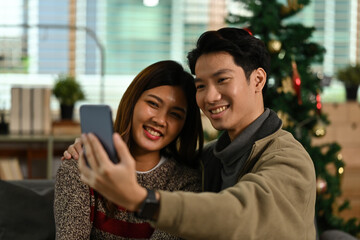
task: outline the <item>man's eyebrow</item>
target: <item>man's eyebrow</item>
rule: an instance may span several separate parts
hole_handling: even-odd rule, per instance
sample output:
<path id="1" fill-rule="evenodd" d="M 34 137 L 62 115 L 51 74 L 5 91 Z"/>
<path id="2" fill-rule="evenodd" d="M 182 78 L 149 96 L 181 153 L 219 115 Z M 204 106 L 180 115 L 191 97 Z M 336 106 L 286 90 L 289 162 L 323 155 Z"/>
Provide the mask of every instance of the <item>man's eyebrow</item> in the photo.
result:
<path id="1" fill-rule="evenodd" d="M 195 78 L 194 81 L 194 83 L 196 83 L 202 80 L 199 78 Z"/>
<path id="2" fill-rule="evenodd" d="M 210 76 L 213 77 L 217 77 L 217 76 L 222 74 L 224 73 L 233 72 L 233 70 L 229 69 L 219 69 L 219 70 L 215 72 Z M 201 81 L 201 78 L 195 78 L 194 81 L 194 83 Z"/>
<path id="3" fill-rule="evenodd" d="M 186 109 L 182 108 L 183 107 L 174 106 L 173 109 L 183 112 L 185 115 L 186 113 Z M 165 102 L 159 97 L 153 94 L 150 94 L 147 96 L 155 98 L 157 100 L 161 103 Z"/>
<path id="4" fill-rule="evenodd" d="M 229 69 L 221 69 L 217 71 L 213 74 L 211 75 L 213 76 L 217 76 L 224 73 L 233 72 L 233 70 Z"/>

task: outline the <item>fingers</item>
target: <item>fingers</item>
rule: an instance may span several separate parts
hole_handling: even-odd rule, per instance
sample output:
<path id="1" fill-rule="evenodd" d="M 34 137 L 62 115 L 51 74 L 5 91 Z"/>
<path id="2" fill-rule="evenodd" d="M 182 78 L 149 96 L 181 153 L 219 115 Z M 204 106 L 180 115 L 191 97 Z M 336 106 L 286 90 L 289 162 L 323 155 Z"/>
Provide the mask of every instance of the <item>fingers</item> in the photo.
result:
<path id="1" fill-rule="evenodd" d="M 74 144 L 77 144 L 78 143 L 82 144 L 82 142 L 81 138 L 75 138 L 75 140 Z"/>
<path id="2" fill-rule="evenodd" d="M 118 156 L 119 159 L 122 164 L 129 165 L 133 165 L 134 167 L 134 160 L 131 154 L 127 145 L 123 140 L 118 133 L 114 133 L 113 135 L 113 139 L 114 143 Z"/>
<path id="3" fill-rule="evenodd" d="M 92 144 L 92 142 L 89 137 L 90 134 L 83 134 L 82 137 L 82 141 L 85 149 L 85 153 L 86 160 L 89 165 L 91 169 L 97 169 L 98 167 L 97 161 L 95 158 L 94 152 L 94 148 Z"/>
<path id="4" fill-rule="evenodd" d="M 74 144 L 71 144 L 66 151 L 64 151 L 63 155 L 64 159 L 69 159 L 74 158 L 72 159 L 78 160 L 80 155 L 81 154 L 83 150 L 82 147 L 82 143 L 81 138 L 76 138 Z"/>
<path id="5" fill-rule="evenodd" d="M 90 134 L 82 134 L 82 143 L 83 141 L 85 151 L 82 152 L 79 159 L 79 168 L 81 175 L 81 180 L 85 183 L 94 188 L 97 183 L 98 185 L 101 177 L 105 169 L 109 167 L 108 163 L 109 164 L 113 164 L 108 157 L 106 152 L 97 137 L 93 134 L 89 133 Z"/>
<path id="6" fill-rule="evenodd" d="M 63 156 L 65 159 L 69 159 L 74 158 L 72 159 L 78 160 L 79 156 L 78 153 L 74 147 L 74 144 L 73 144 L 69 146 L 67 150 L 64 151 Z"/>
<path id="7" fill-rule="evenodd" d="M 78 162 L 79 168 L 81 175 L 81 180 L 85 183 L 90 185 L 91 173 L 91 169 L 87 166 L 86 161 L 84 155 L 85 154 L 81 154 Z"/>
<path id="8" fill-rule="evenodd" d="M 73 145 L 74 149 L 78 154 L 78 155 L 82 155 L 81 154 L 83 151 L 82 145 L 82 141 L 81 138 L 77 138 L 76 137 L 75 142 Z"/>
<path id="9" fill-rule="evenodd" d="M 61 160 L 70 159 L 71 159 L 72 156 L 71 155 L 67 150 L 65 150 L 61 159 Z"/>
<path id="10" fill-rule="evenodd" d="M 99 140 L 94 134 L 90 133 L 88 135 L 88 139 L 89 139 L 92 145 L 93 149 L 93 153 L 95 157 L 96 163 L 98 164 L 99 170 L 101 170 L 109 166 L 109 164 L 113 164 L 109 158 L 107 153 L 106 151 Z"/>
<path id="11" fill-rule="evenodd" d="M 109 166 L 109 164 L 112 164 L 105 150 L 99 140 L 94 134 L 90 133 L 88 134 L 84 134 L 82 138 L 84 145 L 86 151 L 85 152 L 86 158 L 88 162 L 90 167 L 95 171 L 99 170 L 100 171 Z"/>

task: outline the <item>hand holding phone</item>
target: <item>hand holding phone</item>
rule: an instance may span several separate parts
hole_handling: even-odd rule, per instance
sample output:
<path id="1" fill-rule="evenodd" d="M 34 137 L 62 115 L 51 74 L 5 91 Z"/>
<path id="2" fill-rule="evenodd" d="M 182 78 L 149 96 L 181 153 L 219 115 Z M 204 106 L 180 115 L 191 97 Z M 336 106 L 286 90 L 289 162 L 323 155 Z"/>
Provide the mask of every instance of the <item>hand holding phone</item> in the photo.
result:
<path id="1" fill-rule="evenodd" d="M 80 108 L 80 119 L 81 129 L 82 133 L 93 133 L 98 138 L 108 155 L 111 161 L 115 163 L 119 162 L 116 150 L 114 145 L 112 136 L 113 134 L 113 124 L 111 108 L 107 105 L 81 105 Z M 84 157 L 85 155 L 86 148 L 84 149 Z"/>

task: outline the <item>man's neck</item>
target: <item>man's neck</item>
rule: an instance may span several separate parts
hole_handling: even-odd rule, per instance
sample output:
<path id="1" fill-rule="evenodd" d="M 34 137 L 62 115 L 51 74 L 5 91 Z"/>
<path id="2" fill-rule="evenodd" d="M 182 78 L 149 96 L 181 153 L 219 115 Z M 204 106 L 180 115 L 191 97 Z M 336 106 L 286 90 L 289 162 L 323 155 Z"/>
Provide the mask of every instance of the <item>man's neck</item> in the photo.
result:
<path id="1" fill-rule="evenodd" d="M 253 112 L 255 113 L 251 115 L 253 116 L 245 123 L 240 123 L 238 124 L 243 126 L 239 128 L 229 129 L 227 131 L 227 132 L 231 141 L 232 141 L 236 138 L 250 125 L 263 114 L 265 110 L 263 106 L 261 110 L 260 108 L 259 111 Z"/>

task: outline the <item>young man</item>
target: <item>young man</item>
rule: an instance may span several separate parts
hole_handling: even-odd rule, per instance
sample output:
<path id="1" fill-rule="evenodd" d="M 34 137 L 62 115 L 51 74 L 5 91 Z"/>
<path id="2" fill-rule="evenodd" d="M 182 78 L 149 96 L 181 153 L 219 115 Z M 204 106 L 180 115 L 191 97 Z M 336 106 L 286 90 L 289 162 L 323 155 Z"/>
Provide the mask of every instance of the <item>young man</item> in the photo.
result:
<path id="1" fill-rule="evenodd" d="M 189 53 L 188 58 L 191 71 L 196 75 L 195 84 L 197 89 L 196 98 L 199 106 L 215 128 L 224 132 L 217 141 L 208 144 L 202 156 L 204 193 L 154 191 L 142 188 L 136 181 L 133 159 L 124 143 L 118 135 L 114 133 L 114 140 L 121 162 L 116 165 L 112 164 L 98 140 L 91 134 L 81 136 L 91 169 L 85 163 L 81 156 L 79 165 L 83 181 L 117 204 L 136 212 L 138 216 L 152 220 L 155 227 L 187 239 L 315 239 L 314 215 L 316 194 L 315 173 L 312 161 L 308 154 L 298 141 L 289 133 L 281 129 L 282 123 L 274 111 L 264 108 L 262 93 L 269 69 L 269 56 L 263 43 L 243 30 L 234 28 L 224 28 L 217 31 L 206 32 L 199 38 L 196 48 Z"/>

